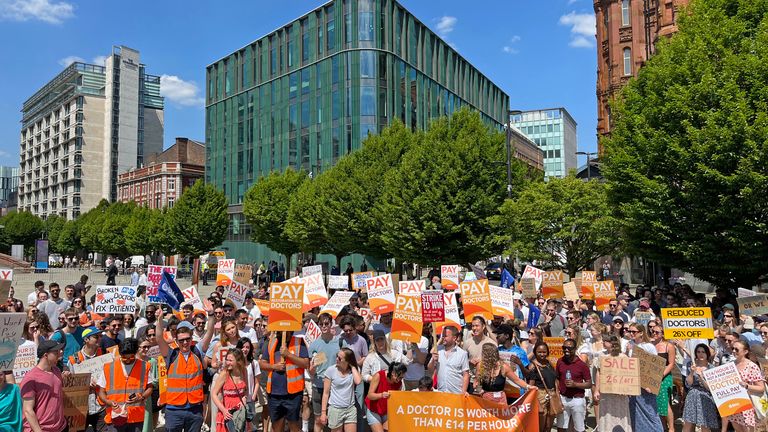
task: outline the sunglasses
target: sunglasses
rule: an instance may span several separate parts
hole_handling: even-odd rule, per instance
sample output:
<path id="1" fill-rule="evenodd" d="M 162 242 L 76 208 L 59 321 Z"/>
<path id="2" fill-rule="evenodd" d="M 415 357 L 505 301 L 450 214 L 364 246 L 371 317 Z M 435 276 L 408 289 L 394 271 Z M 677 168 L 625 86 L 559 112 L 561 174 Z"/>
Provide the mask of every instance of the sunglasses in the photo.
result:
<path id="1" fill-rule="evenodd" d="M 74 321 L 78 319 L 78 317 L 66 317 L 66 320 L 69 321 Z"/>
<path id="2" fill-rule="evenodd" d="M 29 326 L 29 330 L 32 331 L 37 330 L 38 328 L 38 326 Z"/>
<path id="3" fill-rule="evenodd" d="M 140 346 L 139 349 L 142 350 L 149 350 L 150 348 L 150 346 Z"/>
<path id="4" fill-rule="evenodd" d="M 187 343 L 191 341 L 191 338 L 183 338 L 181 339 L 177 339 L 177 342 L 180 343 Z"/>
<path id="5" fill-rule="evenodd" d="M 727 314 L 725 315 L 724 316 L 724 317 L 729 318 L 733 317 L 733 315 Z"/>
<path id="6" fill-rule="evenodd" d="M 147 333 L 147 336 L 150 337 L 155 337 L 156 335 L 156 333 Z"/>
<path id="7" fill-rule="evenodd" d="M 636 334 L 640 332 L 636 330 L 635 330 L 626 330 L 626 333 L 631 334 Z"/>

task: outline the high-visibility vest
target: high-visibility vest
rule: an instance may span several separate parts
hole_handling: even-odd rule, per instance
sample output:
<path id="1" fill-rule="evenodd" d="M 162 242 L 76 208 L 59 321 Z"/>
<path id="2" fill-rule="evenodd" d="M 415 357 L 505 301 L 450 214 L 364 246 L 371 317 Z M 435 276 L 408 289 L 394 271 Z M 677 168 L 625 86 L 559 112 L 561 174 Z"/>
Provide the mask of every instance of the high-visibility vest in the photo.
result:
<path id="1" fill-rule="evenodd" d="M 83 362 L 87 359 L 82 351 L 78 351 L 78 352 L 68 357 L 68 361 L 70 365 L 79 364 Z M 103 353 L 101 348 L 97 347 L 96 353 L 95 357 L 101 356 Z M 96 401 L 99 405 L 104 406 L 104 404 L 97 396 Z M 98 393 L 91 389 L 90 392 L 93 393 Z"/>
<path id="2" fill-rule="evenodd" d="M 141 360 L 136 359 L 129 375 L 126 377 L 120 360 L 104 365 L 104 374 L 106 381 L 105 392 L 109 401 L 113 401 L 119 404 L 125 403 L 132 393 L 140 394 L 146 389 L 148 380 L 150 373 L 149 368 L 149 364 Z M 127 423 L 139 423 L 143 422 L 145 413 L 145 404 L 142 402 L 135 405 L 127 405 L 127 414 Z M 107 407 L 105 420 L 107 424 L 112 424 L 112 408 L 110 403 Z"/>
<path id="3" fill-rule="evenodd" d="M 197 354 L 190 352 L 186 359 L 180 351 L 176 357 L 167 367 L 167 384 L 165 400 L 166 405 L 181 406 L 188 404 L 197 404 L 202 403 L 204 398 L 203 391 L 203 365 Z"/>
<path id="4" fill-rule="evenodd" d="M 285 363 L 285 371 L 287 382 L 287 393 L 294 394 L 303 392 L 305 387 L 304 376 L 304 368 L 300 368 L 289 359 L 283 359 Z M 288 348 L 291 353 L 296 356 L 300 356 L 301 340 L 292 336 Z M 275 355 L 277 348 L 277 338 L 270 340 L 268 352 L 268 363 L 275 365 Z M 272 376 L 274 371 L 270 370 L 268 373 L 267 385 L 266 389 L 267 393 L 272 393 Z"/>

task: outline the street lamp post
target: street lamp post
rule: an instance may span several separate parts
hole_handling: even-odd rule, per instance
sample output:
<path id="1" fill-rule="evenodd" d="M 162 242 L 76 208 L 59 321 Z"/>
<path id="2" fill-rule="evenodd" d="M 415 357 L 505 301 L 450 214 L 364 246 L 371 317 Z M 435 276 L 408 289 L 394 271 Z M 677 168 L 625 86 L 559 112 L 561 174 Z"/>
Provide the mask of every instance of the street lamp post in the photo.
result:
<path id="1" fill-rule="evenodd" d="M 512 116 L 522 114 L 522 111 L 518 110 L 508 110 L 508 121 L 506 131 L 506 163 L 507 185 L 507 194 L 508 198 L 512 199 L 512 174 L 511 170 L 512 154 L 511 139 L 512 131 L 511 133 L 512 123 Z"/>
<path id="2" fill-rule="evenodd" d="M 598 154 L 597 152 L 582 152 L 578 151 L 574 154 L 579 155 L 583 155 L 587 156 L 587 163 L 588 181 L 592 180 L 591 179 L 591 157 Z"/>

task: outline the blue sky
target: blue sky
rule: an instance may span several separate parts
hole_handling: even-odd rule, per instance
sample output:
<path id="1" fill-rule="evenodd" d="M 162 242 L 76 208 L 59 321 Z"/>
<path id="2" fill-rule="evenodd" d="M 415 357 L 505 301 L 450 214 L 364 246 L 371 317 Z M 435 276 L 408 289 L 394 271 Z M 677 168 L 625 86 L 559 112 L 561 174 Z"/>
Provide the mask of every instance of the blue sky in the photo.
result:
<path id="1" fill-rule="evenodd" d="M 90 0 L 0 0 L 0 93 L 0 165 L 18 165 L 21 104 L 73 60 L 97 62 L 110 53 L 112 45 L 123 45 L 138 49 L 149 73 L 163 76 L 162 92 L 166 98 L 165 122 L 165 146 L 170 145 L 178 135 L 204 140 L 204 86 L 205 66 L 322 4 L 322 0 L 241 1 L 155 0 L 106 1 Z M 595 151 L 596 108 L 595 85 L 597 68 L 592 0 L 439 0 L 400 0 L 403 5 L 455 47 L 463 56 L 510 95 L 512 109 L 566 108 L 578 123 L 579 151 Z"/>

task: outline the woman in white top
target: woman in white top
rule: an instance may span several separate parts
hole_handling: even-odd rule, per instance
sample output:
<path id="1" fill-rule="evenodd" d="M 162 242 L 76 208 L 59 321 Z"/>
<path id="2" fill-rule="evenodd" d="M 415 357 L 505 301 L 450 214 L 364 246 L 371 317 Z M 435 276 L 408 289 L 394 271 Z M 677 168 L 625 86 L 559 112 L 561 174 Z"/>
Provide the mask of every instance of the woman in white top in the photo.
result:
<path id="1" fill-rule="evenodd" d="M 327 369 L 324 376 L 324 383 L 321 407 L 322 414 L 320 419 L 320 423 L 328 426 L 332 432 L 354 432 L 357 428 L 357 410 L 354 403 L 355 393 L 355 387 L 362 382 L 362 378 L 356 366 L 355 355 L 349 348 L 342 348 L 337 355 L 335 366 Z"/>
<path id="2" fill-rule="evenodd" d="M 388 337 L 381 331 L 373 331 L 373 346 L 374 350 L 367 355 L 363 363 L 361 372 L 364 382 L 370 382 L 373 375 L 382 370 L 388 370 L 390 364 L 397 362 L 406 365 L 410 364 L 412 360 L 412 352 L 408 350 L 406 354 L 392 349 Z"/>
<path id="3" fill-rule="evenodd" d="M 633 430 L 638 431 L 655 430 L 662 431 L 663 427 L 659 416 L 657 412 L 657 406 L 656 395 L 650 392 L 646 389 L 641 389 L 641 394 L 638 396 L 630 396 L 630 411 L 636 414 L 632 417 Z M 632 357 L 634 350 L 641 349 L 652 355 L 658 355 L 656 348 L 649 340 L 645 327 L 639 323 L 631 323 L 625 333 L 629 336 L 630 340 L 627 350 L 627 356 Z"/>

